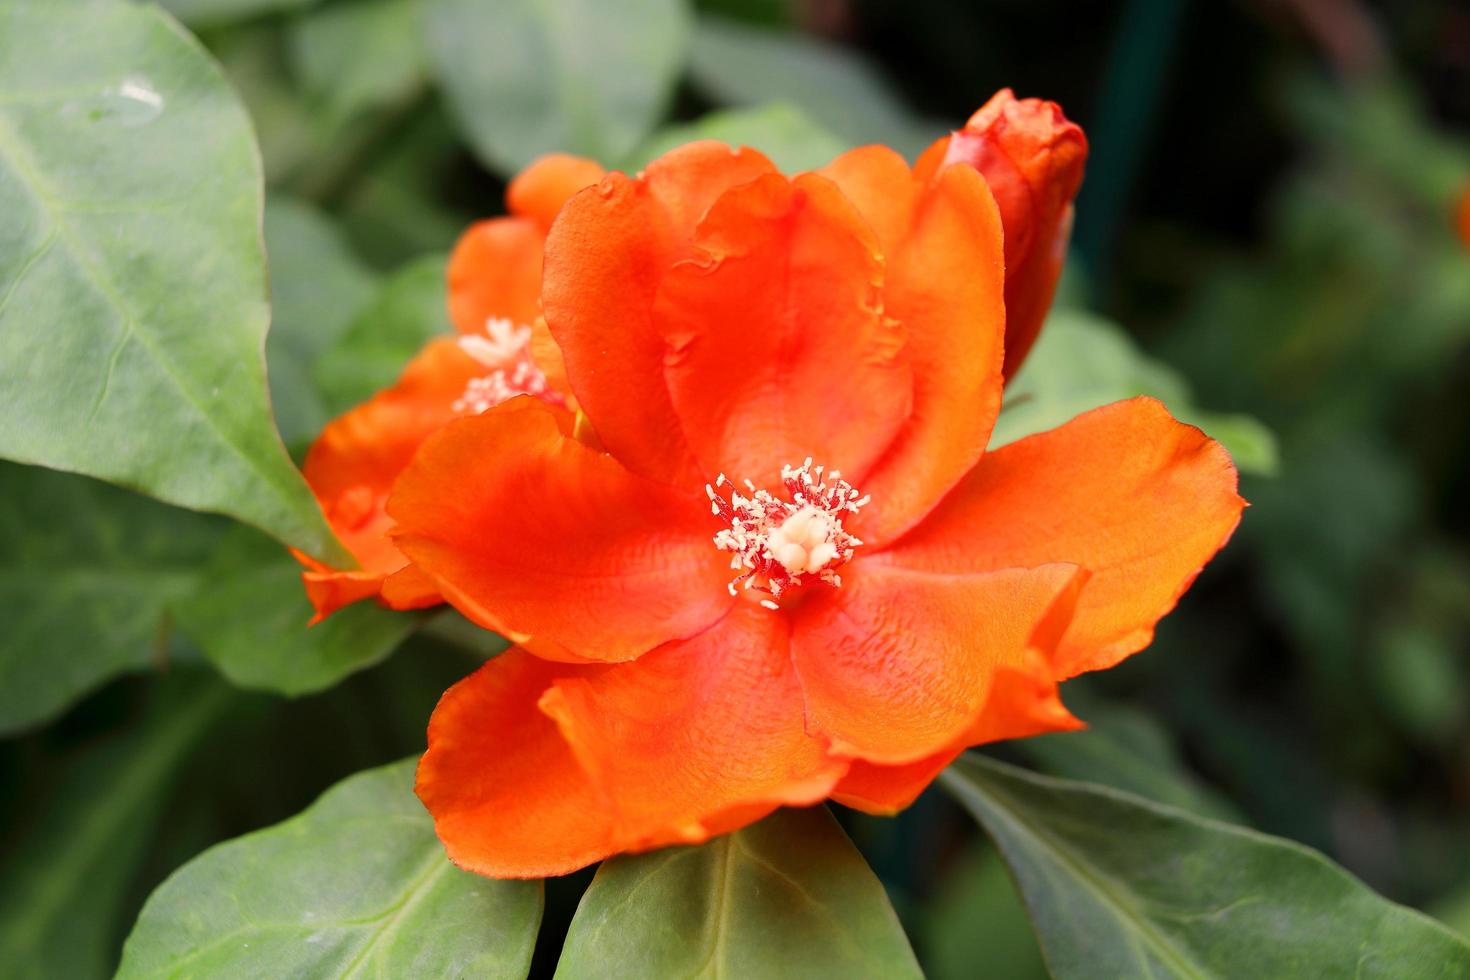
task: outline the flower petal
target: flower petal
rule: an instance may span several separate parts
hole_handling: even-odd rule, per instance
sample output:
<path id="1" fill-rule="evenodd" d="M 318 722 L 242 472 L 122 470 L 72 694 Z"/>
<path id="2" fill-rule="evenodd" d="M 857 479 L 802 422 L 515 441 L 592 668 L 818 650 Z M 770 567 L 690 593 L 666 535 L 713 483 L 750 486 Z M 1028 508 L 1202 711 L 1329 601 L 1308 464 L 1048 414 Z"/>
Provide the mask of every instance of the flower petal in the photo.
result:
<path id="1" fill-rule="evenodd" d="M 593 786 L 554 722 L 536 704 L 557 677 L 578 668 L 547 662 L 513 647 L 446 691 L 435 709 L 428 726 L 428 749 L 417 768 L 416 793 L 433 816 L 436 830 L 451 860 L 465 869 L 494 877 L 537 877 L 567 873 L 616 851 L 608 822 L 602 818 L 610 801 Z"/>
<path id="2" fill-rule="evenodd" d="M 563 353 L 570 387 L 607 449 L 635 473 L 666 482 L 699 485 L 707 478 L 695 467 L 663 378 L 665 343 L 652 322 L 652 307 L 662 276 L 686 246 L 695 224 L 723 191 L 775 170 L 760 153 L 704 142 L 689 145 L 655 160 L 638 179 L 611 173 L 597 186 L 571 198 L 548 235 L 542 300 L 546 323 Z"/>
<path id="3" fill-rule="evenodd" d="M 885 302 L 888 312 L 908 328 L 907 352 L 914 369 L 913 412 L 887 452 L 861 486 L 873 501 L 854 526 L 858 536 L 876 546 L 894 538 L 920 521 L 962 478 L 982 455 L 1000 408 L 1003 343 L 1005 327 L 1003 241 L 998 211 L 983 180 L 967 167 L 950 167 L 941 172 L 918 200 L 909 232 L 889 260 Z"/>
<path id="4" fill-rule="evenodd" d="M 387 576 L 405 567 L 407 560 L 387 536 L 393 525 L 384 507 L 393 483 L 425 439 L 457 415 L 452 406 L 480 369 L 451 338 L 433 340 L 409 362 L 396 384 L 330 422 L 307 453 L 302 471 L 335 533 L 357 561 L 361 569 L 334 569 L 299 555 L 308 570 L 302 575 L 319 619 L 343 605 L 376 595 Z M 412 599 L 402 596 L 402 601 L 424 604 L 434 597 L 421 591 Z M 385 602 L 395 608 L 410 608 L 385 597 Z"/>
<path id="5" fill-rule="evenodd" d="M 915 762 L 960 742 L 981 716 L 1001 668 L 1025 665 L 1032 645 L 1058 636 L 1076 596 L 1077 568 L 1062 564 L 969 575 L 938 575 L 885 565 L 870 558 L 845 567 L 840 588 L 814 588 L 794 613 L 793 658 L 802 681 L 809 728 L 832 739 L 834 752 L 889 765 Z"/>
<path id="6" fill-rule="evenodd" d="M 399 525 L 394 540 L 465 616 L 490 629 L 548 639 L 582 658 L 613 661 L 633 658 L 665 641 L 693 635 L 718 619 L 733 601 L 726 591 L 729 571 L 711 542 L 712 524 L 705 499 L 635 476 L 612 458 L 572 439 L 570 416 L 530 397 L 518 397 L 477 417 L 454 422 L 427 441 L 398 482 L 387 509 Z"/>
<path id="7" fill-rule="evenodd" d="M 460 333 L 483 334 L 488 318 L 506 318 L 519 325 L 532 325 L 539 313 L 538 301 L 542 274 L 544 231 L 536 221 L 518 217 L 501 217 L 475 223 L 463 234 L 452 252 L 447 268 L 448 303 L 451 320 Z"/>
<path id="8" fill-rule="evenodd" d="M 858 482 L 908 416 L 914 380 L 903 350 L 903 327 L 884 314 L 882 293 L 883 265 L 875 236 L 832 182 L 809 174 L 790 180 L 772 173 L 726 193 L 711 207 L 695 233 L 691 257 L 674 265 L 662 281 L 654 307 L 654 320 L 668 347 L 664 360 L 665 380 L 691 449 L 707 480 L 721 472 L 774 485 L 784 464 L 798 464 L 808 455 Z"/>
<path id="9" fill-rule="evenodd" d="M 591 159 L 563 153 L 551 153 L 536 159 L 511 181 L 506 192 L 506 204 L 511 214 L 533 220 L 543 233 L 550 228 L 561 208 L 575 193 L 598 182 L 605 172 L 601 165 Z"/>
<path id="10" fill-rule="evenodd" d="M 1017 100 L 1011 90 L 1004 89 L 989 100 L 948 143 L 944 164 L 966 163 L 984 175 L 999 205 L 1005 229 L 1007 331 L 1005 365 L 1006 377 L 1013 377 L 1040 331 L 1059 280 L 1071 232 L 1072 203 L 1081 185 L 1088 144 L 1081 128 L 1067 119 L 1057 104 L 1037 99 Z"/>
<path id="11" fill-rule="evenodd" d="M 833 800 L 872 814 L 889 815 L 907 807 L 958 754 L 974 745 L 1053 732 L 1076 730 L 1085 726 L 1062 705 L 1049 661 L 1040 650 L 1030 649 L 1020 666 L 998 667 L 991 692 L 981 712 L 965 735 L 943 751 L 906 765 L 889 766 L 858 760 L 833 790 Z"/>
<path id="12" fill-rule="evenodd" d="M 609 797 L 615 837 L 620 849 L 697 842 L 784 804 L 802 805 L 822 801 L 848 765 L 827 755 L 825 742 L 804 731 L 800 685 L 790 659 L 787 621 L 753 603 L 740 603 L 718 624 L 697 637 L 667 645 L 631 663 L 596 669 L 556 682 L 541 700 L 541 708 L 554 718 L 586 770 Z"/>
<path id="13" fill-rule="evenodd" d="M 1156 399 L 1138 398 L 1095 409 L 1052 431 L 1038 434 L 989 453 L 928 519 L 885 554 L 885 561 L 940 574 L 966 574 L 1010 567 L 1033 567 L 1050 562 L 1072 562 L 1091 573 L 1057 653 L 1058 678 L 1111 666 L 1151 642 L 1153 628 L 1233 532 L 1245 502 L 1236 493 L 1237 473 L 1225 449 L 1195 428 L 1176 422 Z"/>
<path id="14" fill-rule="evenodd" d="M 823 743 L 802 731 L 800 691 L 788 655 L 785 622 L 751 604 L 743 604 L 711 629 L 625 664 L 584 666 L 547 663 L 516 649 L 496 658 L 446 693 L 430 722 L 429 749 L 419 769 L 418 790 L 453 861 L 470 870 L 494 876 L 530 877 L 566 873 L 614 853 L 705 839 L 752 822 L 782 804 L 810 804 L 825 797 L 848 764 L 826 756 Z"/>

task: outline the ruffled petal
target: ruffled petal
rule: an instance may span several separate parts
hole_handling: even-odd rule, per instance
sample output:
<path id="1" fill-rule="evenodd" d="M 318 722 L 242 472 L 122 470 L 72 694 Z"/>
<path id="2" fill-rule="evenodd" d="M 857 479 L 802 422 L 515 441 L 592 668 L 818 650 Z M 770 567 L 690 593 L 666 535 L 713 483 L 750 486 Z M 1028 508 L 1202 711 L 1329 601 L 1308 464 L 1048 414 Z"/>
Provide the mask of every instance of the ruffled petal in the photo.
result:
<path id="1" fill-rule="evenodd" d="M 434 818 L 435 828 L 451 860 L 467 870 L 494 877 L 539 877 L 566 873 L 612 854 L 616 849 L 605 813 L 610 800 L 591 783 L 553 719 L 538 709 L 538 701 L 558 677 L 578 668 L 547 662 L 518 649 L 510 649 L 449 689 L 439 701 L 428 726 L 428 749 L 417 768 L 416 793 Z"/>
<path id="2" fill-rule="evenodd" d="M 906 325 L 914 382 L 912 413 L 887 452 L 861 484 L 873 501 L 854 525 L 859 537 L 878 547 L 919 522 L 981 457 L 1001 405 L 1001 371 L 1005 325 L 1003 241 L 998 211 L 983 180 L 969 168 L 949 167 L 918 197 L 910 229 L 889 259 L 885 303 L 888 313 Z"/>
<path id="3" fill-rule="evenodd" d="M 845 567 L 839 588 L 814 588 L 794 613 L 792 651 L 804 692 L 809 729 L 832 740 L 834 753 L 891 765 L 915 762 L 960 742 L 980 719 L 1002 669 L 1025 666 L 1032 646 L 1058 635 L 1076 599 L 1077 568 L 1062 564 L 968 575 L 939 575 L 888 566 L 871 558 Z"/>
<path id="4" fill-rule="evenodd" d="M 447 692 L 430 722 L 429 751 L 419 769 L 418 790 L 453 861 L 470 870 L 498 877 L 534 877 L 566 873 L 617 852 L 699 841 L 740 827 L 784 804 L 809 804 L 823 799 L 848 765 L 825 754 L 823 743 L 803 732 L 799 688 L 789 660 L 785 622 L 754 605 L 744 604 L 706 632 L 624 664 L 580 666 L 547 663 L 516 649 L 505 653 Z"/>
<path id="5" fill-rule="evenodd" d="M 463 234 L 452 252 L 447 268 L 448 305 L 452 323 L 461 334 L 483 334 L 488 318 L 506 318 L 518 325 L 532 325 L 539 313 L 538 302 L 542 275 L 544 230 L 535 220 L 517 217 L 501 217 L 475 223 Z"/>
<path id="6" fill-rule="evenodd" d="M 302 470 L 336 535 L 360 565 L 359 569 L 334 569 L 300 554 L 296 556 L 308 567 L 302 578 L 319 620 L 344 605 L 378 595 L 385 579 L 405 566 L 408 560 L 387 536 L 393 525 L 384 508 L 394 482 L 423 441 L 458 414 L 452 406 L 481 368 L 448 337 L 431 341 L 406 367 L 398 382 L 329 423 L 309 450 Z M 397 609 L 438 602 L 436 593 L 420 591 L 412 596 L 383 597 L 385 603 Z"/>
<path id="7" fill-rule="evenodd" d="M 944 164 L 965 163 L 981 171 L 996 196 L 1005 229 L 1007 331 L 1005 365 L 1006 377 L 1013 376 L 1041 330 L 1061 274 L 1072 225 L 1072 203 L 1081 185 L 1089 145 L 1081 128 L 1068 120 L 1057 104 L 1037 99 L 1019 100 L 1006 88 L 989 100 L 948 143 Z"/>
<path id="8" fill-rule="evenodd" d="M 991 452 L 926 521 L 885 553 L 885 561 L 940 574 L 963 574 L 1057 562 L 1074 563 L 1090 574 L 1056 656 L 1058 678 L 1111 666 L 1150 643 L 1155 623 L 1168 612 L 1205 564 L 1224 544 L 1238 523 L 1244 501 L 1236 494 L 1237 473 L 1225 449 L 1195 428 L 1175 421 L 1156 399 L 1138 398 L 1095 409 L 1052 431 L 1038 434 Z"/>
<path id="9" fill-rule="evenodd" d="M 568 201 L 548 235 L 542 301 L 546 322 L 564 357 L 570 387 L 607 449 L 635 473 L 669 483 L 701 484 L 706 478 L 694 463 L 663 378 L 665 344 L 652 320 L 652 307 L 663 275 L 686 248 L 696 222 L 724 191 L 775 170 L 759 153 L 706 142 L 691 144 L 656 160 L 635 180 L 617 172 Z"/>
<path id="10" fill-rule="evenodd" d="M 833 800 L 872 814 L 889 815 L 907 807 L 958 754 L 975 745 L 1085 727 L 1062 703 L 1048 657 L 1034 646 L 1028 650 L 1021 665 L 998 667 L 990 696 L 967 732 L 950 747 L 916 762 L 894 766 L 857 761 L 833 791 Z"/>
<path id="11" fill-rule="evenodd" d="M 690 257 L 675 264 L 662 281 L 654 307 L 654 321 L 667 346 L 663 374 L 689 445 L 707 480 L 721 472 L 774 485 L 784 464 L 799 464 L 807 455 L 859 482 L 908 416 L 914 379 L 903 349 L 903 327 L 885 314 L 882 292 L 883 262 L 875 236 L 832 182 L 809 174 L 792 180 L 772 173 L 726 193 L 711 207 L 695 233 Z"/>
<path id="12" fill-rule="evenodd" d="M 711 542 L 712 522 L 705 499 L 633 475 L 617 461 L 572 439 L 570 415 L 523 395 L 476 417 L 452 423 L 426 442 L 397 483 L 387 509 L 398 525 L 394 541 L 469 619 L 495 631 L 543 637 L 586 659 L 613 661 L 634 658 L 665 641 L 697 634 L 719 618 L 733 601 L 725 589 L 730 572 Z"/>
<path id="13" fill-rule="evenodd" d="M 534 221 L 543 233 L 550 228 L 561 208 L 575 193 L 598 182 L 605 172 L 601 165 L 590 159 L 563 153 L 553 153 L 537 158 L 510 182 L 506 192 L 506 204 L 511 214 Z"/>

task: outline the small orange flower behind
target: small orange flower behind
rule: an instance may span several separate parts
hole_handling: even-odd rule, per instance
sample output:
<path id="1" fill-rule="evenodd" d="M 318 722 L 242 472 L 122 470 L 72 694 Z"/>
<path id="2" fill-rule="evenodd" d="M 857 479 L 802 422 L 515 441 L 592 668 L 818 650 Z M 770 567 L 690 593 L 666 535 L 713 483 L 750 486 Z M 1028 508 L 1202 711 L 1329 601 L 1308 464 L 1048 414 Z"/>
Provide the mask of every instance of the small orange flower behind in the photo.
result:
<path id="1" fill-rule="evenodd" d="M 985 453 L 1001 401 L 1007 292 L 1003 214 L 979 169 L 965 163 L 913 168 L 880 146 L 848 152 L 822 171 L 786 178 L 759 152 L 699 142 L 664 155 L 635 179 L 616 172 L 566 202 L 548 236 L 541 308 L 588 428 L 523 397 L 443 428 L 424 443 L 388 500 L 397 544 L 460 611 L 485 627 L 531 638 L 451 688 L 434 713 L 416 785 L 454 862 L 500 878 L 564 873 L 618 852 L 707 839 L 781 807 L 833 799 L 878 814 L 905 807 L 959 751 L 981 742 L 1078 727 L 1056 693 L 1059 680 L 1112 665 L 1149 643 L 1154 626 L 1233 531 L 1243 505 L 1227 452 L 1147 398 L 1096 409 L 1055 430 Z"/>
<path id="2" fill-rule="evenodd" d="M 1017 100 L 1010 89 L 1002 90 L 974 114 L 963 129 L 933 145 L 918 165 L 920 170 L 959 162 L 976 167 L 985 176 L 1000 209 L 1005 236 L 1007 329 L 1004 374 L 1013 377 L 1038 336 L 1060 278 L 1073 223 L 1073 201 L 1081 185 L 1089 145 L 1081 128 L 1067 120 L 1057 104 L 1037 99 Z"/>
<path id="3" fill-rule="evenodd" d="M 1470 249 L 1470 185 L 1467 185 L 1458 198 L 1456 207 L 1455 224 L 1460 238 L 1467 248 Z"/>
<path id="4" fill-rule="evenodd" d="M 461 337 L 434 339 L 411 361 L 396 384 L 328 424 L 308 452 L 303 471 L 333 530 L 361 567 L 337 570 L 299 552 L 307 594 L 316 611 L 314 623 L 346 604 L 370 597 L 394 609 L 418 608 L 442 602 L 438 588 L 419 573 L 386 535 L 394 524 L 383 509 L 394 482 L 425 439 L 452 419 L 484 411 L 517 394 L 536 395 L 552 406 L 564 407 L 568 400 L 558 355 L 539 321 L 538 302 L 545 234 L 561 205 L 570 195 L 600 179 L 601 167 L 580 158 L 558 155 L 539 159 L 510 185 L 506 199 L 513 216 L 487 220 L 472 227 L 457 245 L 447 268 L 450 314 Z"/>

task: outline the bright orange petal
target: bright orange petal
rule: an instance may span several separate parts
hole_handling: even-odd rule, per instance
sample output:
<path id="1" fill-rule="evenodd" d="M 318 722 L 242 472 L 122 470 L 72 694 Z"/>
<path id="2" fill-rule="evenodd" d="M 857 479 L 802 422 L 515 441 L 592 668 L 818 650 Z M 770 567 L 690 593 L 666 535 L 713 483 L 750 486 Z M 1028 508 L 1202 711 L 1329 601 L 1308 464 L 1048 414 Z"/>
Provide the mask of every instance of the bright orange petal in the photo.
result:
<path id="1" fill-rule="evenodd" d="M 794 614 L 793 658 L 801 678 L 810 729 L 832 739 L 834 752 L 890 765 L 915 762 L 957 743 L 976 723 L 993 690 L 998 670 L 1023 665 L 1039 632 L 1056 631 L 1055 618 L 1065 618 L 1075 598 L 1076 567 L 1058 564 L 972 575 L 936 575 L 888 566 L 870 558 L 843 568 L 841 588 L 814 588 Z"/>
<path id="2" fill-rule="evenodd" d="M 360 569 L 337 570 L 297 555 L 309 567 L 303 578 L 319 619 L 348 603 L 376 595 L 385 578 L 403 568 L 408 561 L 387 536 L 393 526 L 384 509 L 391 487 L 423 440 L 457 415 L 452 406 L 480 369 L 451 338 L 432 340 L 407 366 L 397 383 L 329 423 L 309 450 L 302 470 L 335 533 L 360 565 Z M 415 604 L 433 604 L 435 594 L 419 592 Z M 387 597 L 384 601 L 395 608 L 408 608 Z"/>
<path id="3" fill-rule="evenodd" d="M 572 439 L 570 415 L 523 395 L 476 417 L 452 423 L 426 442 L 397 483 L 387 510 L 398 523 L 395 541 L 467 617 L 490 629 L 548 639 L 587 659 L 615 661 L 635 657 L 665 641 L 696 634 L 720 617 L 732 601 L 725 589 L 730 572 L 711 543 L 711 522 L 706 499 L 637 477 L 612 458 Z"/>
<path id="4" fill-rule="evenodd" d="M 563 153 L 553 153 L 538 158 L 512 180 L 507 189 L 506 198 L 507 207 L 513 215 L 530 219 L 539 226 L 543 234 L 548 230 L 565 202 L 577 192 L 598 182 L 606 171 L 594 160 Z"/>
<path id="5" fill-rule="evenodd" d="M 1069 121 L 1055 103 L 1034 99 L 1018 100 L 1008 88 L 994 95 L 949 141 L 944 164 L 965 163 L 982 172 L 998 201 L 1005 229 L 1007 331 L 1005 375 L 1013 376 L 1040 332 L 1061 274 L 1072 224 L 1072 203 L 1081 185 L 1088 144 L 1081 128 Z"/>
<path id="6" fill-rule="evenodd" d="M 860 538 L 878 546 L 918 523 L 981 457 L 1001 404 L 1001 369 L 1005 326 L 1003 242 L 998 211 L 983 180 L 968 168 L 950 167 L 928 186 L 916 206 L 912 227 L 890 258 L 885 300 L 888 312 L 908 328 L 908 353 L 914 368 L 913 411 L 891 448 L 860 486 L 873 500 L 854 527 Z"/>
<path id="7" fill-rule="evenodd" d="M 889 815 L 907 807 L 957 755 L 967 748 L 989 742 L 1027 737 L 1045 733 L 1076 730 L 1085 726 L 1062 704 L 1047 655 L 1032 647 L 1020 665 L 999 667 L 988 699 L 969 730 L 950 747 L 916 762 L 894 766 L 855 761 L 847 776 L 834 788 L 833 799 L 850 807 L 878 815 Z"/>
<path id="8" fill-rule="evenodd" d="M 803 729 L 801 690 L 789 656 L 786 620 L 752 603 L 740 603 L 720 623 L 693 639 L 672 643 L 633 662 L 584 673 L 556 682 L 541 700 L 542 709 L 555 718 L 584 767 L 612 801 L 609 816 L 620 849 L 697 842 L 751 820 L 782 804 L 812 804 L 824 798 L 848 765 L 827 755 L 825 743 Z"/>
<path id="9" fill-rule="evenodd" d="M 775 484 L 784 464 L 798 465 L 807 455 L 859 482 L 909 414 L 913 378 L 903 351 L 903 328 L 884 313 L 882 256 L 871 230 L 831 182 L 809 174 L 791 181 L 772 173 L 726 193 L 710 209 L 695 234 L 691 257 L 674 265 L 663 280 L 654 308 L 655 323 L 667 344 L 663 375 L 693 454 L 708 480 L 720 473 Z"/>
<path id="10" fill-rule="evenodd" d="M 436 707 L 428 727 L 428 750 L 418 766 L 416 792 L 435 820 L 435 828 L 451 860 L 467 870 L 494 877 L 538 877 L 568 873 L 616 851 L 606 813 L 611 801 L 594 787 L 551 718 L 538 709 L 537 702 L 557 678 L 578 669 L 543 661 L 519 649 L 510 649 L 449 689 Z"/>
<path id="11" fill-rule="evenodd" d="M 460 333 L 483 334 L 488 318 L 506 318 L 519 325 L 531 325 L 539 314 L 538 301 L 541 283 L 544 230 L 532 219 L 504 216 L 476 223 L 463 234 L 452 253 L 447 268 L 448 302 L 451 320 Z"/>
<path id="12" fill-rule="evenodd" d="M 548 328 L 562 352 L 571 389 L 605 446 L 635 473 L 667 482 L 701 484 L 707 477 L 695 466 L 663 379 L 665 344 L 652 321 L 652 306 L 661 281 L 675 257 L 684 253 L 695 223 L 722 192 L 775 169 L 766 158 L 752 151 L 733 151 L 721 144 L 696 142 L 652 162 L 639 179 L 611 173 L 596 187 L 574 196 L 564 207 L 547 239 L 542 301 Z"/>
<path id="13" fill-rule="evenodd" d="M 1090 573 L 1073 620 L 1057 650 L 1058 678 L 1112 665 L 1150 643 L 1154 627 L 1235 529 L 1244 503 L 1236 492 L 1237 473 L 1225 449 L 1196 429 L 1175 421 L 1158 401 L 1141 397 L 1087 412 L 1061 427 L 992 451 L 923 524 L 885 553 L 885 560 L 942 574 L 962 574 L 1056 562 L 1072 562 Z"/>
<path id="14" fill-rule="evenodd" d="M 625 664 L 585 666 L 546 663 L 519 650 L 508 651 L 447 692 L 429 724 L 429 750 L 419 769 L 418 790 L 453 861 L 473 871 L 498 877 L 564 874 L 617 852 L 702 840 L 747 824 L 782 804 L 810 804 L 825 797 L 848 764 L 826 756 L 823 743 L 803 732 L 799 688 L 788 655 L 785 622 L 753 605 L 744 604 L 701 636 L 671 644 Z"/>
<path id="15" fill-rule="evenodd" d="M 840 155 L 816 173 L 836 184 L 867 221 L 877 236 L 885 256 L 895 255 L 911 230 L 921 187 L 904 158 L 885 146 L 874 145 L 856 148 Z"/>

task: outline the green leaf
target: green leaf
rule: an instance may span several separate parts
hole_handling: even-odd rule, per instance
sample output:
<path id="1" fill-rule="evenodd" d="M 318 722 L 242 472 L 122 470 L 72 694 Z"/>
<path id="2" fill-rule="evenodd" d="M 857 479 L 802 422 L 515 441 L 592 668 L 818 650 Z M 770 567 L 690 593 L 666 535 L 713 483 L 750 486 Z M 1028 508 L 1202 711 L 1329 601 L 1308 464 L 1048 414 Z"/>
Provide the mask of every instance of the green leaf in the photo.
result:
<path id="1" fill-rule="evenodd" d="M 331 414 L 339 414 L 395 382 L 407 362 L 431 338 L 454 331 L 448 317 L 444 256 L 430 256 L 410 263 L 391 276 L 334 345 L 316 361 L 315 381 Z"/>
<path id="2" fill-rule="evenodd" d="M 801 110 L 787 103 L 774 103 L 751 109 L 733 109 L 710 113 L 691 123 L 666 127 L 658 132 L 625 165 L 629 171 L 641 169 L 647 162 L 676 147 L 695 140 L 712 139 L 732 145 L 754 147 L 770 158 L 783 172 L 792 173 L 820 168 L 851 146 L 817 125 Z"/>
<path id="3" fill-rule="evenodd" d="M 1082 712 L 1088 723 L 1087 730 L 1051 734 L 1014 741 L 1013 745 L 1049 775 L 1095 782 L 1216 819 L 1231 820 L 1239 815 L 1231 804 L 1189 772 L 1165 730 L 1153 718 L 1137 710 L 1121 706 L 1093 707 Z"/>
<path id="4" fill-rule="evenodd" d="M 216 520 L 168 507 L 89 479 L 36 468 L 0 463 L 0 597 L 0 733 L 8 733 L 51 717 L 86 692 L 121 672 L 143 669 L 164 658 L 168 645 L 167 605 L 193 590 L 220 531 Z"/>
<path id="5" fill-rule="evenodd" d="M 236 528 L 219 546 L 195 591 L 173 605 L 180 629 L 194 641 L 227 678 L 238 686 L 295 695 L 326 689 L 348 675 L 382 661 L 423 622 L 426 614 L 392 612 L 367 601 L 347 606 L 313 627 L 307 625 L 313 613 L 300 580 L 301 568 L 280 545 L 245 528 Z"/>
<path id="6" fill-rule="evenodd" d="M 774 102 L 791 101 L 814 121 L 851 145 L 882 143 L 912 158 L 955 126 L 917 118 L 894 91 L 890 83 L 872 65 L 850 49 L 817 38 L 747 26 L 715 17 L 701 17 L 696 24 L 690 64 L 691 75 L 698 88 L 721 103 L 740 106 L 759 106 Z"/>
<path id="7" fill-rule="evenodd" d="M 1210 413 L 1196 409 L 1184 378 L 1168 366 L 1144 355 L 1121 328 L 1106 320 L 1074 309 L 1054 310 L 1017 376 L 1006 388 L 1006 404 L 991 439 L 994 447 L 1059 426 L 1085 411 L 1126 398 L 1147 394 L 1161 400 L 1179 420 L 1198 426 L 1225 446 L 1242 472 L 1270 475 L 1276 471 L 1278 455 L 1275 437 L 1261 423 L 1247 416 Z"/>
<path id="8" fill-rule="evenodd" d="M 961 757 L 940 778 L 947 789 L 977 817 L 1000 849 L 1020 887 L 1052 974 L 1059 979 L 1103 977 L 1470 977 L 1470 945 L 1424 915 L 1383 899 L 1318 853 L 1295 843 L 1210 820 L 1108 788 L 1038 776 L 972 753 Z"/>
<path id="9" fill-rule="evenodd" d="M 782 810 L 756 824 L 697 847 L 678 847 L 647 854 L 612 858 L 602 865 L 576 911 L 556 973 L 557 978 L 719 977 L 919 977 L 918 965 L 881 885 L 824 806 L 802 810 Z"/>
<path id="10" fill-rule="evenodd" d="M 974 980 L 979 977 L 1001 980 L 1044 980 L 1047 976 L 1040 951 L 1013 883 L 993 849 L 980 840 L 956 860 L 945 860 L 943 884 L 926 909 L 921 936 L 925 974 L 931 980 Z"/>
<path id="11" fill-rule="evenodd" d="M 339 337 L 361 307 L 374 294 L 374 277 L 353 254 L 329 219 L 311 206 L 288 198 L 273 198 L 265 209 L 265 234 L 270 263 L 274 323 L 267 342 L 270 387 L 278 427 L 288 444 L 313 437 L 329 419 L 310 375 L 317 357 Z"/>
<path id="12" fill-rule="evenodd" d="M 195 28 L 220 26 L 271 13 L 304 8 L 319 2 L 319 0 L 159 0 L 162 6 L 184 22 Z"/>
<path id="13" fill-rule="evenodd" d="M 668 101 L 683 62 L 688 38 L 688 15 L 683 0 L 442 0 L 428 0 L 427 40 L 432 66 L 453 110 L 478 155 L 489 167 L 508 175 L 548 151 L 568 151 L 608 162 L 623 159 L 652 130 Z"/>
<path id="14" fill-rule="evenodd" d="M 212 848 L 177 871 L 151 895 L 124 947 L 119 979 L 178 976 L 345 977 L 361 973 L 383 977 L 525 977 L 543 909 L 540 882 L 490 880 L 457 869 L 446 859 L 428 814 L 412 793 L 414 759 L 355 775 L 333 787 L 308 809 L 283 823 Z"/>
<path id="15" fill-rule="evenodd" d="M 396 104 L 412 98 L 427 82 L 427 61 L 420 28 L 422 0 L 358 0 L 350 4 L 331 5 L 296 19 L 290 27 L 289 38 L 292 67 L 308 97 L 334 122 L 340 124 L 367 110 Z"/>
<path id="16" fill-rule="evenodd" d="M 164 681 L 142 725 L 133 732 L 101 742 L 78 757 L 41 808 L 31 829 L 16 842 L 0 874 L 7 887 L 0 891 L 0 959 L 10 980 L 84 979 L 109 977 L 116 965 L 119 918 L 162 814 L 169 788 L 198 739 L 228 705 L 229 688 L 203 673 L 177 675 Z"/>
<path id="17" fill-rule="evenodd" d="M 287 456 L 272 425 L 261 352 L 269 319 L 261 229 L 261 165 L 245 113 L 217 67 L 197 43 L 157 9 L 121 3 L 0 2 L 0 215 L 0 418 L 0 456 L 99 477 L 186 507 L 229 514 L 317 555 L 338 547 L 305 484 Z"/>

